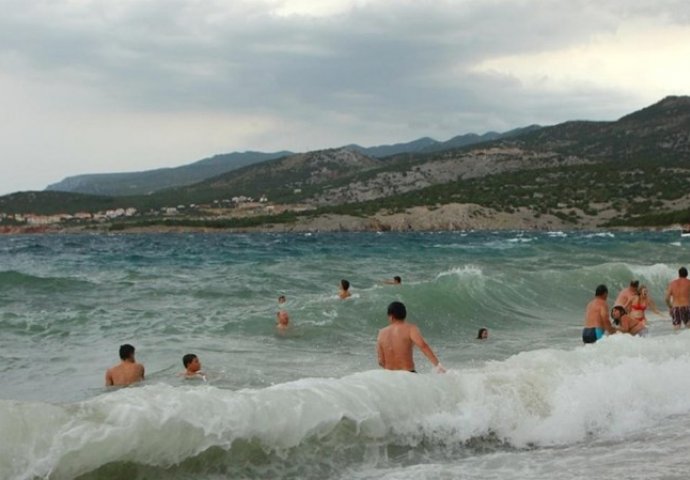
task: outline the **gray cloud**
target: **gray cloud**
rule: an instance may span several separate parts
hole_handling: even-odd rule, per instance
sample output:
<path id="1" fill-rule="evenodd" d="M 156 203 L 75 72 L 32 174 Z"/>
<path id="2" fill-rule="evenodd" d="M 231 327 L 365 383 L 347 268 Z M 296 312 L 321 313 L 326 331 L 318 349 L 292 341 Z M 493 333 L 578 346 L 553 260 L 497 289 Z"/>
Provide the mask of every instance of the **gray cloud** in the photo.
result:
<path id="1" fill-rule="evenodd" d="M 573 118 L 602 118 L 636 102 L 633 93 L 600 87 L 568 92 L 567 97 L 530 88 L 508 75 L 474 72 L 473 67 L 481 61 L 507 55 L 547 52 L 584 44 L 599 35 L 614 33 L 630 19 L 653 19 L 659 23 L 688 25 L 690 16 L 683 1 L 612 0 L 458 1 L 430 1 L 410 0 L 371 2 L 332 16 L 314 17 L 300 15 L 276 16 L 266 3 L 174 0 L 116 2 L 98 1 L 86 2 L 5 0 L 0 23 L 0 66 L 18 78 L 24 75 L 47 82 L 63 82 L 99 93 L 117 108 L 131 112 L 166 112 L 183 115 L 186 111 L 272 115 L 303 125 L 331 123 L 333 129 L 346 128 L 339 139 L 366 143 L 379 133 L 388 138 L 396 128 L 403 140 L 412 132 L 439 137 L 491 128 L 510 128 L 536 122 L 546 123 Z M 345 124 L 333 119 L 347 117 Z"/>

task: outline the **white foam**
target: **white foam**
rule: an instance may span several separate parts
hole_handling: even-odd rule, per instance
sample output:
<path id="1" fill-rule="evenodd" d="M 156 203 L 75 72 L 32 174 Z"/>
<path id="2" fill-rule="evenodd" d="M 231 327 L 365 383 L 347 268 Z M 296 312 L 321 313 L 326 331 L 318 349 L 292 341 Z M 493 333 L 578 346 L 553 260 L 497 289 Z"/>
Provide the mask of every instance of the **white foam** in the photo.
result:
<path id="1" fill-rule="evenodd" d="M 473 265 L 466 265 L 461 267 L 455 267 L 445 271 L 439 273 L 436 277 L 437 280 L 447 276 L 470 277 L 483 277 L 483 272 L 481 268 Z"/>
<path id="2" fill-rule="evenodd" d="M 367 371 L 340 378 L 305 379 L 257 390 L 228 391 L 209 386 L 184 386 L 156 385 L 118 390 L 81 403 L 66 406 L 0 401 L 0 431 L 13 441 L 0 445 L 0 479 L 25 479 L 37 477 L 72 478 L 110 462 L 125 461 L 158 466 L 174 465 L 213 446 L 229 450 L 237 440 L 257 441 L 268 451 L 281 452 L 329 436 L 345 419 L 355 425 L 355 437 L 364 442 L 414 446 L 420 444 L 454 445 L 491 434 L 517 447 L 571 445 L 591 437 L 618 439 L 661 423 L 670 416 L 690 414 L 690 375 L 690 330 L 679 334 L 645 339 L 622 335 L 611 336 L 596 344 L 565 350 L 547 349 L 521 353 L 503 361 L 495 361 L 476 368 L 449 372 L 445 375 L 415 375 L 404 372 Z"/>

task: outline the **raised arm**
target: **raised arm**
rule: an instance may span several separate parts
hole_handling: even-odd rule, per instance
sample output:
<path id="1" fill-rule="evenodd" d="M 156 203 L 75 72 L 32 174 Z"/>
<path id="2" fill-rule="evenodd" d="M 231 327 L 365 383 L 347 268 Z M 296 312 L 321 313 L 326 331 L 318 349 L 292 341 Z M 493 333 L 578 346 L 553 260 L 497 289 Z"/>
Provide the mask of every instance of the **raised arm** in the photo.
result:
<path id="1" fill-rule="evenodd" d="M 648 305 L 651 310 L 658 315 L 662 315 L 660 311 L 658 309 L 655 303 L 651 297 L 649 295 L 648 297 Z"/>
<path id="2" fill-rule="evenodd" d="M 385 360 L 383 347 L 382 344 L 381 333 L 380 331 L 377 340 L 377 352 L 378 362 L 379 366 L 384 367 L 385 367 Z"/>

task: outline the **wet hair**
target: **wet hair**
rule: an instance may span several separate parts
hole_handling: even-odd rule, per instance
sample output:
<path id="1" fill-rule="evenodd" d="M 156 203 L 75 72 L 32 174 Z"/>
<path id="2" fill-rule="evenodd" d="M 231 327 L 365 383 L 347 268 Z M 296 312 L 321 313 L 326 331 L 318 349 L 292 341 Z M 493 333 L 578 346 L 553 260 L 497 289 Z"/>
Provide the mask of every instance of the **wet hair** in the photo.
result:
<path id="1" fill-rule="evenodd" d="M 636 290 L 639 286 L 639 280 L 632 280 L 630 283 L 630 287 L 636 288 Z"/>
<path id="2" fill-rule="evenodd" d="M 685 267 L 681 267 L 679 270 L 679 277 L 686 278 L 687 278 L 688 275 L 688 271 Z"/>
<path id="3" fill-rule="evenodd" d="M 605 284 L 601 284 L 597 286 L 595 292 L 595 296 L 601 296 L 608 293 L 608 289 Z"/>
<path id="4" fill-rule="evenodd" d="M 348 280 L 342 279 L 340 283 L 343 290 L 348 290 L 350 286 L 350 282 Z"/>
<path id="5" fill-rule="evenodd" d="M 396 283 L 401 283 L 401 277 L 399 276 L 394 276 L 393 278 Z"/>
<path id="6" fill-rule="evenodd" d="M 398 301 L 393 301 L 395 302 L 390 303 L 387 309 L 387 314 L 397 320 L 404 320 L 406 317 L 406 308 L 403 303 Z"/>
<path id="7" fill-rule="evenodd" d="M 126 360 L 130 358 L 134 355 L 135 351 L 135 347 L 129 344 L 124 344 L 120 346 L 119 351 L 119 356 L 122 360 Z"/>
<path id="8" fill-rule="evenodd" d="M 185 368 L 195 359 L 197 358 L 197 355 L 193 354 L 189 353 L 191 354 L 185 354 L 182 358 L 182 362 Z"/>
<path id="9" fill-rule="evenodd" d="M 278 297 L 278 301 L 281 302 L 281 301 L 285 302 L 286 301 L 286 297 L 285 295 L 281 295 Z"/>
<path id="10" fill-rule="evenodd" d="M 483 339 L 483 333 L 488 333 L 488 329 L 486 328 L 481 328 L 478 330 L 477 339 Z"/>
<path id="11" fill-rule="evenodd" d="M 626 314 L 626 311 L 624 307 L 620 305 L 615 305 L 611 310 L 611 316 L 613 319 L 613 315 L 614 311 L 618 311 L 620 313 L 621 317 Z M 618 320 L 614 318 L 614 325 L 618 326 L 620 322 L 620 316 Z"/>

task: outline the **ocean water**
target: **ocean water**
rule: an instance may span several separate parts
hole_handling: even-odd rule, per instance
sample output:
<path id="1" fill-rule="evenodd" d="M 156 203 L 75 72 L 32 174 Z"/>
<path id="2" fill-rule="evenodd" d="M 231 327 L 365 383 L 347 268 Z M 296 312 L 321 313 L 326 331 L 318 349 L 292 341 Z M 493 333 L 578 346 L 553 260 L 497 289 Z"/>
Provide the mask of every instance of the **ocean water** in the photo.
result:
<path id="1" fill-rule="evenodd" d="M 666 285 L 689 260 L 690 245 L 681 243 L 677 233 L 495 232 L 450 233 L 82 235 L 0 236 L 0 479 L 219 479 L 234 478 L 471 479 L 688 478 L 690 437 L 690 331 L 673 332 L 667 313 L 649 315 L 651 338 L 616 335 L 583 347 L 580 336 L 584 308 L 598 283 L 608 284 L 612 297 L 634 277 L 646 285 L 661 308 Z M 382 371 L 376 364 L 376 332 L 387 324 L 386 306 L 399 299 L 449 372 L 437 375 L 422 354 L 415 353 L 418 374 Z M 112 391 L 103 387 L 105 370 L 118 362 L 117 349 L 123 343 L 132 343 L 147 372 L 145 383 Z M 197 353 L 208 380 L 181 380 L 183 354 Z M 278 294 L 285 294 L 292 327 L 283 335 L 274 329 Z M 343 301 L 336 297 L 340 278 L 351 280 L 353 298 Z M 487 342 L 474 339 L 480 326 L 490 330 Z M 394 275 L 403 277 L 400 287 L 381 283 Z"/>

